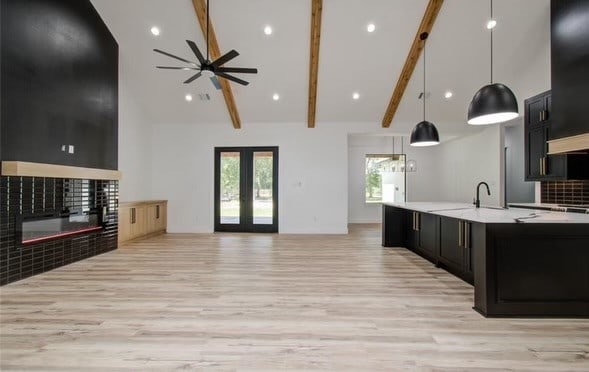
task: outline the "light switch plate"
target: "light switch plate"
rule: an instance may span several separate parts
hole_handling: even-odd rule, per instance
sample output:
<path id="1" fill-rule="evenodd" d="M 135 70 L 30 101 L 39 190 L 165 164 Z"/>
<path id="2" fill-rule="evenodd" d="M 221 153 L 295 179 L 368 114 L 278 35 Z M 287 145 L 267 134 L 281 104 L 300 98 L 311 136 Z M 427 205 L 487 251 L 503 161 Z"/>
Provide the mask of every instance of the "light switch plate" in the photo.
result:
<path id="1" fill-rule="evenodd" d="M 74 153 L 74 147 L 73 145 L 69 145 L 68 150 L 69 153 L 72 154 Z"/>

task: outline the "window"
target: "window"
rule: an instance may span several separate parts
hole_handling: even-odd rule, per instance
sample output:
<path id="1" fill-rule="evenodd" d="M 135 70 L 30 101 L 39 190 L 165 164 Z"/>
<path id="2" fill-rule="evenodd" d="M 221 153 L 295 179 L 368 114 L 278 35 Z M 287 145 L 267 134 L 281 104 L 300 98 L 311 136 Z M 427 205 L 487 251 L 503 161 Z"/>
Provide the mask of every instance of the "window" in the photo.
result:
<path id="1" fill-rule="evenodd" d="M 406 157 L 402 154 L 367 154 L 365 161 L 365 197 L 366 203 L 397 202 L 405 202 L 405 167 Z"/>

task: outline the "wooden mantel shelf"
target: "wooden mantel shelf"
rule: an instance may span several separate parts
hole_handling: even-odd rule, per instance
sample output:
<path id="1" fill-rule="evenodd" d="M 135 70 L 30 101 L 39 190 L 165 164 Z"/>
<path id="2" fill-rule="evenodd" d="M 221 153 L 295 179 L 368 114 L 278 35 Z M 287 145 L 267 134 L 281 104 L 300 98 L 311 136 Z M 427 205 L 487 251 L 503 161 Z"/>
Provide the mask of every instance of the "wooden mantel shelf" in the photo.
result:
<path id="1" fill-rule="evenodd" d="M 122 175 L 120 171 L 116 170 L 101 169 L 70 166 L 29 162 L 15 161 L 2 161 L 2 176 L 16 176 L 39 177 L 62 178 L 92 179 L 99 180 L 120 180 Z"/>

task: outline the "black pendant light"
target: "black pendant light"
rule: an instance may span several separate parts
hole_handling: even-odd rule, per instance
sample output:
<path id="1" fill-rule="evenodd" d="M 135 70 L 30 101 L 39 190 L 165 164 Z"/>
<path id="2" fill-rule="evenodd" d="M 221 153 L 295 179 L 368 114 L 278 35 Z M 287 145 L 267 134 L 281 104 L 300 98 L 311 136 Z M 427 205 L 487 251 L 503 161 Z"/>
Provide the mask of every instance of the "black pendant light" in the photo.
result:
<path id="1" fill-rule="evenodd" d="M 434 124 L 426 120 L 426 88 L 426 72 L 425 70 L 426 66 L 425 43 L 429 33 L 425 32 L 420 35 L 420 39 L 424 42 L 423 57 L 423 121 L 419 122 L 413 129 L 410 136 L 410 145 L 422 147 L 435 145 L 439 144 L 439 134 Z"/>
<path id="2" fill-rule="evenodd" d="M 491 74 L 490 84 L 486 85 L 477 91 L 469 105 L 468 112 L 468 124 L 475 125 L 483 125 L 501 123 L 518 117 L 518 107 L 517 100 L 513 92 L 506 85 L 499 83 L 493 83 L 493 32 L 494 24 L 490 27 L 491 37 L 490 35 L 491 45 Z M 490 0 L 491 4 L 491 22 L 493 22 L 493 0 Z"/>

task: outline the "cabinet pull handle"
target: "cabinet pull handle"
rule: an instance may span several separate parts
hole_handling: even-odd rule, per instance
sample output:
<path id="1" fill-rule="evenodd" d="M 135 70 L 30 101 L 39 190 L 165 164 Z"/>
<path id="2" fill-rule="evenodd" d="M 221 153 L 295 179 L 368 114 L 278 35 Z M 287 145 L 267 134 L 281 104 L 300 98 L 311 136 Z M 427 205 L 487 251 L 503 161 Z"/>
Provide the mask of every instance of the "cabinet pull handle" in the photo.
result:
<path id="1" fill-rule="evenodd" d="M 539 161 L 539 175 L 543 175 L 542 169 L 543 171 L 542 162 L 542 158 L 540 158 Z"/>
<path id="2" fill-rule="evenodd" d="M 418 211 L 417 213 L 417 231 L 420 231 L 421 229 L 421 215 Z"/>
<path id="3" fill-rule="evenodd" d="M 459 247 L 462 247 L 463 245 L 463 221 L 459 221 L 459 237 L 458 241 Z"/>
<path id="4" fill-rule="evenodd" d="M 547 173 L 547 161 L 546 157 L 543 157 L 543 172 L 545 176 Z"/>
<path id="5" fill-rule="evenodd" d="M 158 204 L 156 207 L 156 219 L 159 219 L 160 217 L 160 207 Z"/>
<path id="6" fill-rule="evenodd" d="M 470 247 L 470 225 L 468 222 L 464 222 L 464 226 L 465 242 L 464 247 L 465 249 L 469 249 Z"/>
<path id="7" fill-rule="evenodd" d="M 539 120 L 541 123 L 542 119 L 542 111 L 540 111 L 539 114 Z"/>

